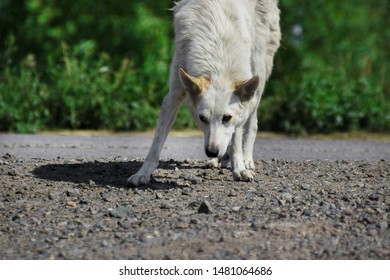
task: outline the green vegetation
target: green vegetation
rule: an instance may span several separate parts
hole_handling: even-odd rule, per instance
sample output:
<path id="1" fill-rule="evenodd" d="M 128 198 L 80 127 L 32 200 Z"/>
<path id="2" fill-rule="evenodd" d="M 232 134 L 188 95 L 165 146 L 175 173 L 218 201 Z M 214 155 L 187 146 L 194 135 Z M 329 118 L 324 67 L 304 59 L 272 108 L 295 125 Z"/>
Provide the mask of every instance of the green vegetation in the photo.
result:
<path id="1" fill-rule="evenodd" d="M 390 83 L 387 78 L 390 74 L 390 54 L 387 45 L 390 40 L 389 20 L 390 2 L 378 0 L 369 3 L 365 1 L 321 1 L 285 0 L 280 2 L 282 9 L 282 27 L 284 36 L 281 48 L 276 58 L 275 69 L 260 111 L 260 120 L 263 128 L 270 130 L 284 131 L 297 134 L 323 132 L 361 130 L 390 132 Z"/>
<path id="2" fill-rule="evenodd" d="M 20 0 L 17 5 L 11 0 L 0 0 L 0 131 L 34 132 L 46 129 L 68 128 L 73 129 L 88 129 L 141 130 L 154 127 L 162 100 L 168 89 L 169 64 L 173 49 L 172 13 L 168 10 L 173 4 L 172 0 L 155 1 L 151 0 L 129 1 L 114 0 L 108 1 L 81 0 L 76 2 L 68 0 Z M 390 4 L 388 0 L 350 1 L 320 0 L 316 1 L 280 0 L 283 36 L 282 46 L 276 56 L 274 72 L 267 86 L 259 112 L 259 129 L 301 134 L 308 133 L 361 130 L 390 132 L 390 53 L 387 46 L 390 41 Z M 179 129 L 193 126 L 190 114 L 183 107 L 174 126 Z"/>

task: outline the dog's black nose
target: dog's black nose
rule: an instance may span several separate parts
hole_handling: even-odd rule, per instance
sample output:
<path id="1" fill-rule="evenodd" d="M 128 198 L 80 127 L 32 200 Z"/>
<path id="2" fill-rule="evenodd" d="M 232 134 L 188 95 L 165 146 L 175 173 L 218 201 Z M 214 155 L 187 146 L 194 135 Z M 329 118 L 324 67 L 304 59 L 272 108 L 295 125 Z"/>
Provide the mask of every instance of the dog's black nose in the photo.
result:
<path id="1" fill-rule="evenodd" d="M 218 149 L 217 151 L 211 151 L 208 149 L 205 150 L 207 156 L 211 158 L 214 158 L 218 157 L 219 153 Z"/>

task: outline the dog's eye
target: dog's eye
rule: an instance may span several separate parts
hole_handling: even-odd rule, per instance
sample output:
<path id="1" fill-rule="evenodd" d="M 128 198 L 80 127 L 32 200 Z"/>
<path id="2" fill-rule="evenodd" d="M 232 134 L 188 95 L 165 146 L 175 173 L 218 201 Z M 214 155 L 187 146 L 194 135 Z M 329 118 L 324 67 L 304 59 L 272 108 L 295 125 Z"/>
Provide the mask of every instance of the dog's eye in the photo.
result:
<path id="1" fill-rule="evenodd" d="M 228 115 L 224 115 L 222 119 L 222 123 L 223 121 L 225 123 L 230 121 L 232 117 L 233 116 Z"/>
<path id="2" fill-rule="evenodd" d="M 199 115 L 199 119 L 204 123 L 207 123 L 208 122 L 206 117 L 203 115 Z"/>

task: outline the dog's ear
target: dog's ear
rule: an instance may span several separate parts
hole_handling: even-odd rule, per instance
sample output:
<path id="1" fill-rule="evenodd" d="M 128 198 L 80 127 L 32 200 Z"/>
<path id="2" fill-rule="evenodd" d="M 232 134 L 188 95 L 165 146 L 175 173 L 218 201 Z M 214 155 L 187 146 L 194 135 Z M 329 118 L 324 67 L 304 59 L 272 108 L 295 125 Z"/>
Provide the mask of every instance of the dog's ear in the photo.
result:
<path id="1" fill-rule="evenodd" d="M 179 70 L 179 75 L 181 83 L 186 92 L 195 100 L 206 88 L 208 83 L 207 79 L 203 77 L 198 78 L 192 76 L 187 73 L 181 68 Z"/>
<path id="2" fill-rule="evenodd" d="M 235 89 L 234 94 L 235 94 L 239 97 L 242 102 L 248 101 L 253 98 L 254 95 L 259 86 L 260 80 L 259 76 L 257 75 L 256 75 L 249 80 L 235 83 Z"/>

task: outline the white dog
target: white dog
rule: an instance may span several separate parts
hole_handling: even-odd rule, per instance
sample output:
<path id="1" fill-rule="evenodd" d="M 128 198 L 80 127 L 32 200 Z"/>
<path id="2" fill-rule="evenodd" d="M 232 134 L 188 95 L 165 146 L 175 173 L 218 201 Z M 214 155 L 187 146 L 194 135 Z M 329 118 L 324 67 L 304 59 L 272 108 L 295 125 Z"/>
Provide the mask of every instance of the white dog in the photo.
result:
<path id="1" fill-rule="evenodd" d="M 226 159 L 230 158 L 234 180 L 251 181 L 254 175 L 253 147 L 257 130 L 257 110 L 265 84 L 273 68 L 273 57 L 279 46 L 280 39 L 279 12 L 276 0 L 182 0 L 174 6 L 175 50 L 170 71 L 170 90 L 163 102 L 151 148 L 141 169 L 127 180 L 129 184 L 135 186 L 149 183 L 152 174 L 159 164 L 159 157 L 169 131 L 172 126 L 181 103 L 186 97 L 188 106 L 199 127 L 203 130 L 205 139 L 205 151 L 213 165 L 226 164 Z"/>

